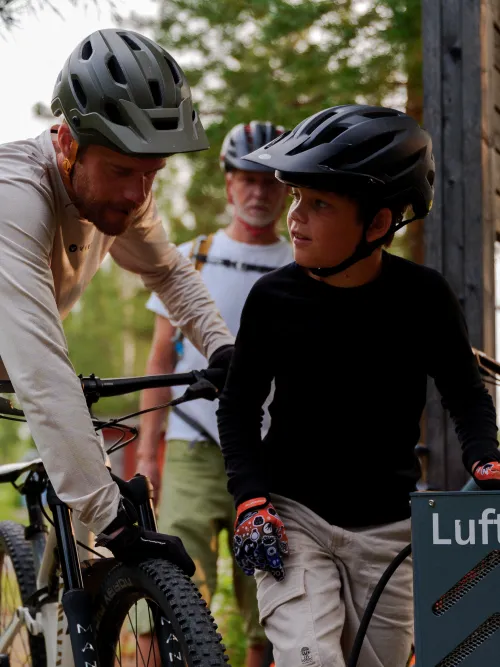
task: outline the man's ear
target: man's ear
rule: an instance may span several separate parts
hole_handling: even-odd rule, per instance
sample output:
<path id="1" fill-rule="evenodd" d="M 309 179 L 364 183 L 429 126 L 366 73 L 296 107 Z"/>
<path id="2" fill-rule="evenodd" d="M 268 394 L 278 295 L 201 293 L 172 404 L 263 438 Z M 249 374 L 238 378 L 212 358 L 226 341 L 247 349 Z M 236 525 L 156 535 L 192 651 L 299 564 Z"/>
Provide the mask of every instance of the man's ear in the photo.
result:
<path id="1" fill-rule="evenodd" d="M 226 192 L 227 200 L 229 204 L 233 204 L 234 200 L 232 194 L 232 173 L 228 171 L 225 175 Z"/>
<path id="2" fill-rule="evenodd" d="M 75 162 L 78 149 L 78 143 L 74 140 L 68 125 L 64 122 L 59 126 L 58 133 L 58 143 L 64 158 L 62 163 L 62 167 L 65 173 L 69 175 Z"/>
<path id="3" fill-rule="evenodd" d="M 71 145 L 74 141 L 70 130 L 67 124 L 64 122 L 59 125 L 57 134 L 58 142 L 59 146 L 64 157 L 69 157 L 71 150 Z"/>
<path id="4" fill-rule="evenodd" d="M 366 233 L 366 240 L 369 242 L 373 242 L 384 237 L 390 230 L 392 223 L 392 213 L 390 209 L 386 208 L 381 208 L 374 217 Z"/>

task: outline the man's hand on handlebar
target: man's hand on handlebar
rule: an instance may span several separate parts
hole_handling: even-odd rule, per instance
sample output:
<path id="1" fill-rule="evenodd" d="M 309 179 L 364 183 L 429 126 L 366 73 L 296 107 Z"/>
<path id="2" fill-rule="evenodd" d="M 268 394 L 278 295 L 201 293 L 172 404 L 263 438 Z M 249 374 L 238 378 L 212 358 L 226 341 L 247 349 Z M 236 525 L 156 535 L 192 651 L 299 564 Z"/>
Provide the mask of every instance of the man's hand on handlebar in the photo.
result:
<path id="1" fill-rule="evenodd" d="M 210 371 L 220 370 L 222 371 L 219 377 L 215 376 L 212 382 L 218 388 L 219 394 L 223 390 L 231 362 L 234 349 L 234 345 L 224 345 L 215 351 L 210 357 L 207 370 Z"/>
<path id="2" fill-rule="evenodd" d="M 180 538 L 160 533 L 149 531 L 137 525 L 138 518 L 134 505 L 126 498 L 122 497 L 117 517 L 113 521 L 104 531 L 97 536 L 96 545 L 109 549 L 118 560 L 126 564 L 133 564 L 149 558 L 165 559 L 176 565 L 187 575 L 191 577 L 195 572 L 195 564 L 185 549 Z"/>
<path id="3" fill-rule="evenodd" d="M 219 396 L 223 389 L 225 384 L 234 349 L 234 345 L 225 345 L 214 352 L 210 358 L 208 366 L 204 371 L 193 371 L 197 377 L 197 381 L 189 386 L 181 397 L 171 402 L 172 407 L 173 406 L 192 400 L 203 398 L 210 400 L 215 400 Z"/>

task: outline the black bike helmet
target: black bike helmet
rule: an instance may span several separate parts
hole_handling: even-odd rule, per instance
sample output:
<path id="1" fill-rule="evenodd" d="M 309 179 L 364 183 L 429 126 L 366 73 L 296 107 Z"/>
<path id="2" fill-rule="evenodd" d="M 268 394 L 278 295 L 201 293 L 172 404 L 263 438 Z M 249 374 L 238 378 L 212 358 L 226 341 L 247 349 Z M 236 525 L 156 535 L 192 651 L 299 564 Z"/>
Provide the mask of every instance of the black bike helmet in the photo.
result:
<path id="1" fill-rule="evenodd" d="M 158 157 L 207 149 L 209 145 L 197 113 L 192 106 L 190 87 L 181 68 L 166 51 L 152 40 L 136 32 L 118 29 L 103 29 L 90 34 L 73 51 L 65 63 L 55 85 L 51 107 L 55 116 L 64 115 L 73 136 L 80 146 L 98 144 L 129 155 Z"/>
<path id="2" fill-rule="evenodd" d="M 276 126 L 270 122 L 262 122 L 253 120 L 248 124 L 238 124 L 229 131 L 223 142 L 220 155 L 220 165 L 222 170 L 226 172 L 236 169 L 247 171 L 261 171 L 269 172 L 274 170 L 263 163 L 253 164 L 241 158 L 249 153 L 261 147 L 270 142 L 284 132 L 284 128 L 280 126 Z"/>
<path id="3" fill-rule="evenodd" d="M 325 276 L 339 273 L 361 259 L 371 254 L 375 248 L 381 246 L 388 236 L 410 222 L 425 217 L 430 211 L 433 199 L 435 169 L 431 137 L 413 118 L 402 112 L 391 108 L 362 105 L 342 105 L 321 111 L 304 120 L 291 131 L 283 134 L 266 146 L 247 155 L 245 159 L 275 169 L 277 178 L 286 184 L 352 195 L 374 202 L 374 213 L 384 207 L 411 206 L 414 215 L 411 219 L 393 221 L 393 225 L 387 236 L 369 244 L 364 235 L 354 254 L 336 267 L 312 269 L 318 275 Z"/>

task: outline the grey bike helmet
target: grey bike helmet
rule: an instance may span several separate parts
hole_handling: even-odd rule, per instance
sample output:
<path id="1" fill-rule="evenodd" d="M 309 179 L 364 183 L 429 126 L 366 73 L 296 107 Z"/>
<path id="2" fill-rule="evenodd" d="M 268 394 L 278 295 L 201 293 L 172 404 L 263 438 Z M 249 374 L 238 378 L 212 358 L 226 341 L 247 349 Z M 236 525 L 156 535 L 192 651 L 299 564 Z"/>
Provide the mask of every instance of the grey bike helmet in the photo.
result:
<path id="1" fill-rule="evenodd" d="M 284 132 L 284 128 L 280 126 L 276 126 L 269 121 L 265 122 L 252 120 L 249 124 L 238 124 L 229 131 L 223 142 L 220 154 L 220 165 L 222 170 L 227 172 L 236 169 L 247 171 L 262 171 L 269 172 L 274 170 L 263 163 L 256 164 L 246 161 L 242 157 L 270 142 Z"/>
<path id="2" fill-rule="evenodd" d="M 402 112 L 391 108 L 362 105 L 343 105 L 326 109 L 311 116 L 300 123 L 290 132 L 284 133 L 269 144 L 247 155 L 245 159 L 257 164 L 264 164 L 276 170 L 276 177 L 286 184 L 357 196 L 364 204 L 372 202 L 374 215 L 380 208 L 410 205 L 414 214 L 413 218 L 394 221 L 388 236 L 413 220 L 425 217 L 430 211 L 433 202 L 435 168 L 431 137 L 413 118 Z M 384 243 L 385 238 L 369 243 L 364 236 L 353 255 L 336 267 L 325 267 L 312 270 L 318 275 L 325 276 L 338 273 L 372 253 L 374 249 Z"/>
<path id="3" fill-rule="evenodd" d="M 80 42 L 67 59 L 56 81 L 50 108 L 56 116 L 63 115 L 69 126 L 73 136 L 80 146 L 98 144 L 129 155 L 158 157 L 207 149 L 209 145 L 204 129 L 192 104 L 190 87 L 180 66 L 164 49 L 150 39 L 134 31 L 117 29 L 103 29 L 93 33 Z"/>

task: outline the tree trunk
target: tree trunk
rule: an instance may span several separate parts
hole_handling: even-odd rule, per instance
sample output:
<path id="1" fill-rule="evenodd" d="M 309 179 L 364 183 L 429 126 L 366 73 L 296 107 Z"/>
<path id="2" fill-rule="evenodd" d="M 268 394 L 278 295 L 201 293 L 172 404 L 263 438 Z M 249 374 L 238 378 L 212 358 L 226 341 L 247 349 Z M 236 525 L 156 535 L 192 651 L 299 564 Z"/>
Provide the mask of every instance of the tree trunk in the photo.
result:
<path id="1" fill-rule="evenodd" d="M 421 67 L 422 55 L 420 48 L 416 54 L 416 49 L 410 49 L 408 56 L 412 61 L 411 67 L 408 67 L 407 98 L 406 112 L 420 123 L 423 121 L 423 96 Z M 424 264 L 424 225 L 422 220 L 418 220 L 408 225 L 406 233 L 406 238 L 408 257 L 413 261 L 420 264 Z M 415 62 L 416 57 L 419 63 Z"/>
<path id="2" fill-rule="evenodd" d="M 406 112 L 420 123 L 423 123 L 423 97 L 422 74 L 422 52 L 420 47 L 417 54 L 415 49 L 411 49 L 408 55 L 413 61 L 412 66 L 408 68 L 407 99 Z M 407 254 L 410 260 L 420 264 L 424 264 L 425 254 L 424 231 L 424 220 L 417 220 L 407 226 L 405 238 Z M 426 413 L 424 409 L 420 423 L 420 442 L 426 443 Z M 418 63 L 415 62 L 415 56 L 418 60 Z"/>

